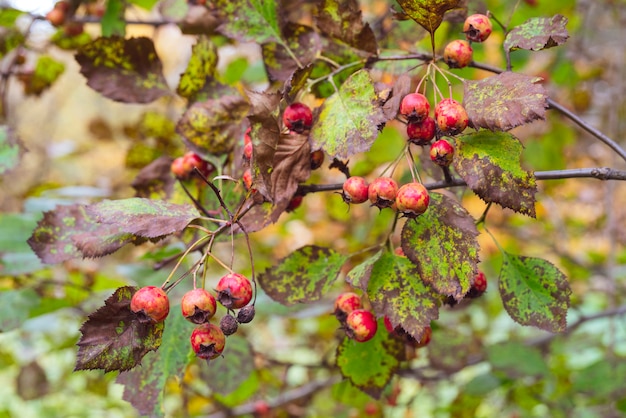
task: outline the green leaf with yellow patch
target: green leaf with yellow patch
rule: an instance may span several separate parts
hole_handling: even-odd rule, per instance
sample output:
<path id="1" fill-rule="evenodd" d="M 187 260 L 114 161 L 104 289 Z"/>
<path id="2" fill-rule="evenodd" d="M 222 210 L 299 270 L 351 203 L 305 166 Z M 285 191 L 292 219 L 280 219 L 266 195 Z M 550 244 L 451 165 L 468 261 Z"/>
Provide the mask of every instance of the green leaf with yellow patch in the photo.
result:
<path id="1" fill-rule="evenodd" d="M 322 47 L 319 36 L 311 27 L 306 26 L 293 23 L 289 23 L 283 29 L 284 42 L 269 42 L 262 45 L 263 61 L 270 81 L 285 82 L 291 79 L 295 72 L 299 69 L 307 66 L 315 60 Z"/>
<path id="2" fill-rule="evenodd" d="M 328 290 L 337 277 L 347 257 L 338 253 L 331 249 L 317 246 L 305 246 L 295 251 L 277 263 L 277 265 L 266 270 L 258 277 L 259 282 L 264 291 L 274 300 L 285 305 L 292 305 L 298 303 L 309 303 L 320 299 Z"/>
<path id="3" fill-rule="evenodd" d="M 517 322 L 523 325 L 531 325 L 550 332 L 563 332 L 566 327 L 566 317 L 570 302 L 570 297 L 572 292 L 566 277 L 558 268 L 548 261 L 543 259 L 516 255 L 504 252 L 504 259 L 499 278 L 499 289 L 504 306 L 509 315 Z"/>
<path id="4" fill-rule="evenodd" d="M 479 245 L 476 239 L 478 235 L 474 220 L 464 207 L 455 200 L 439 193 L 430 193 L 430 204 L 425 213 L 414 219 L 408 219 L 402 230 L 401 237 L 401 245 L 405 255 L 416 265 L 420 276 L 424 282 L 430 285 L 442 295 L 451 296 L 460 301 L 469 290 L 478 271 L 477 264 L 479 260 Z"/>
<path id="5" fill-rule="evenodd" d="M 146 37 L 125 39 L 118 36 L 113 36 L 108 38 L 99 38 L 81 48 L 75 57 L 81 67 L 80 72 L 87 78 L 87 85 L 111 100 L 127 103 L 148 103 L 170 93 L 162 71 L 162 64 L 157 54 L 152 40 Z"/>
<path id="6" fill-rule="evenodd" d="M 182 96 L 193 101 L 198 92 L 202 90 L 206 83 L 208 78 L 212 78 L 215 76 L 218 59 L 217 48 L 215 44 L 207 37 L 201 36 L 192 48 L 192 54 L 186 69 L 182 75 L 177 88 L 177 93 Z"/>
<path id="7" fill-rule="evenodd" d="M 25 39 L 24 35 L 16 28 L 10 28 L 1 32 L 0 34 L 0 59 L 4 58 L 8 53 L 20 45 L 24 43 Z"/>
<path id="8" fill-rule="evenodd" d="M 383 391 L 399 367 L 405 351 L 404 343 L 394 337 L 386 330 L 382 318 L 378 322 L 378 330 L 371 340 L 364 342 L 357 342 L 346 337 L 338 347 L 336 357 L 337 365 L 345 378 L 349 379 L 352 384 L 364 392 L 375 398 L 380 398 Z"/>
<path id="9" fill-rule="evenodd" d="M 268 42 L 281 42 L 282 37 L 279 24 L 278 11 L 278 6 L 276 0 L 217 0 L 212 3 L 223 14 L 224 22 L 218 29 L 228 36 L 244 42 L 251 41 L 261 44 Z"/>
<path id="10" fill-rule="evenodd" d="M 460 0 L 398 0 L 398 3 L 406 14 L 430 33 L 433 34 L 440 25 L 444 18 L 444 14 L 448 11 L 459 7 Z"/>
<path id="11" fill-rule="evenodd" d="M 541 84 L 542 78 L 529 76 L 511 72 L 505 72 L 479 80 L 465 80 L 464 85 L 464 95 L 463 104 L 468 114 L 471 126 L 477 129 L 484 128 L 491 130 L 507 131 L 517 126 L 529 123 L 535 120 L 544 120 L 548 101 L 547 92 Z"/>
<path id="12" fill-rule="evenodd" d="M 396 255 L 389 252 L 374 256 L 375 262 L 370 264 L 368 260 L 358 267 L 360 271 L 364 270 L 369 273 L 366 280 L 358 280 L 359 287 L 366 292 L 375 312 L 386 315 L 391 322 L 394 328 L 399 325 L 419 342 L 422 338 L 425 328 L 429 326 L 431 321 L 438 318 L 439 296 L 435 290 L 421 279 L 417 266 L 406 257 Z"/>
<path id="13" fill-rule="evenodd" d="M 325 100 L 321 107 L 316 110 L 316 117 L 310 134 L 313 149 L 323 148 L 330 156 L 345 159 L 357 153 L 368 151 L 378 135 L 379 130 L 387 120 L 385 116 L 368 71 L 360 70 L 350 76 L 339 88 L 335 93 Z"/>
<path id="14" fill-rule="evenodd" d="M 141 359 L 149 352 L 159 348 L 164 327 L 164 323 L 143 323 L 138 321 L 136 316 L 130 309 L 130 301 L 137 288 L 133 287 L 121 287 L 116 290 L 113 295 L 108 298 L 103 306 L 90 315 L 80 329 L 82 336 L 77 344 L 79 348 L 77 355 L 75 370 L 82 370 L 101 369 L 106 372 L 116 370 L 122 371 L 129 370 L 141 363 Z"/>
<path id="15" fill-rule="evenodd" d="M 473 191 L 487 203 L 496 203 L 504 207 L 535 218 L 535 204 L 536 182 L 534 174 L 523 169 L 520 162 L 523 147 L 517 138 L 508 133 L 480 130 L 480 131 L 456 137 L 456 150 L 453 162 L 454 168 Z"/>
<path id="16" fill-rule="evenodd" d="M 38 58 L 35 68 L 32 74 L 25 74 L 19 78 L 24 87 L 24 92 L 28 95 L 39 95 L 52 86 L 55 81 L 62 75 L 65 70 L 65 65 L 61 62 L 56 60 L 49 56 L 43 55 Z"/>

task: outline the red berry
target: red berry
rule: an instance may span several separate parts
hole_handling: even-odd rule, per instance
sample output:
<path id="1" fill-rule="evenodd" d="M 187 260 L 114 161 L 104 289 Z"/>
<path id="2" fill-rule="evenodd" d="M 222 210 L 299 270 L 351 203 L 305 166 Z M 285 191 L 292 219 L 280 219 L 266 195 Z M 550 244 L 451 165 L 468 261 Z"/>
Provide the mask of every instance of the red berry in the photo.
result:
<path id="1" fill-rule="evenodd" d="M 225 337 L 220 328 L 215 325 L 208 323 L 204 323 L 195 328 L 191 335 L 190 339 L 193 350 L 199 358 L 206 359 L 213 359 L 219 356 L 223 352 L 225 345 Z"/>
<path id="2" fill-rule="evenodd" d="M 286 209 L 285 208 L 286 212 L 292 212 L 300 206 L 303 200 L 303 196 L 301 195 L 295 195 L 290 201 Z"/>
<path id="3" fill-rule="evenodd" d="M 303 103 L 295 102 L 288 106 L 283 113 L 283 122 L 286 128 L 297 133 L 302 133 L 311 128 L 313 115 L 311 109 Z"/>
<path id="4" fill-rule="evenodd" d="M 395 255 L 402 257 L 406 257 L 406 256 L 402 247 L 396 247 L 394 251 Z"/>
<path id="5" fill-rule="evenodd" d="M 388 316 L 384 316 L 384 324 L 386 329 L 389 333 L 393 333 L 395 328 L 393 326 Z"/>
<path id="6" fill-rule="evenodd" d="M 449 166 L 453 160 L 454 152 L 454 148 L 449 142 L 444 139 L 439 140 L 434 142 L 431 146 L 430 153 L 430 157 L 433 162 L 437 165 L 442 166 Z"/>
<path id="7" fill-rule="evenodd" d="M 324 161 L 325 156 L 323 151 L 321 150 L 317 150 L 312 152 L 310 156 L 311 158 L 311 170 L 315 170 L 321 167 Z"/>
<path id="8" fill-rule="evenodd" d="M 251 134 L 251 127 L 248 127 L 245 132 L 244 135 L 244 145 L 248 145 L 247 144 L 252 142 L 251 139 L 250 132 Z"/>
<path id="9" fill-rule="evenodd" d="M 199 324 L 206 322 L 215 314 L 217 307 L 216 301 L 212 294 L 206 290 L 201 288 L 197 288 L 185 293 L 182 298 L 181 305 L 182 315 L 192 323 Z"/>
<path id="10" fill-rule="evenodd" d="M 368 186 L 368 198 L 372 204 L 382 209 L 382 208 L 391 207 L 395 201 L 398 190 L 397 182 L 391 178 L 387 177 L 378 177 Z"/>
<path id="11" fill-rule="evenodd" d="M 213 165 L 205 160 L 197 154 L 192 151 L 187 152 L 183 155 L 185 167 L 186 166 L 190 175 L 194 172 L 194 168 L 197 168 L 205 177 L 209 175 L 215 169 Z"/>
<path id="12" fill-rule="evenodd" d="M 83 23 L 77 22 L 69 22 L 65 24 L 63 29 L 66 36 L 71 37 L 77 36 L 83 33 L 84 31 L 84 27 Z"/>
<path id="13" fill-rule="evenodd" d="M 148 286 L 140 289 L 136 292 L 133 295 L 130 302 L 130 310 L 136 314 L 138 320 L 143 323 L 152 322 L 156 323 L 164 321 L 169 312 L 169 299 L 166 292 L 162 288 L 153 286 Z"/>
<path id="14" fill-rule="evenodd" d="M 473 299 L 481 296 L 486 290 L 487 286 L 487 282 L 485 274 L 479 270 L 470 289 L 467 294 L 466 297 Z"/>
<path id="15" fill-rule="evenodd" d="M 463 106 L 460 103 L 453 99 L 447 98 L 438 103 L 435 109 L 435 119 L 440 130 L 447 135 L 454 135 L 460 133 L 468 126 L 469 120 L 467 113 Z"/>
<path id="16" fill-rule="evenodd" d="M 348 314 L 345 327 L 346 335 L 350 338 L 360 342 L 364 342 L 370 340 L 375 336 L 377 329 L 377 322 L 375 317 L 370 311 L 363 309 L 357 309 Z"/>
<path id="17" fill-rule="evenodd" d="M 66 12 L 61 8 L 59 8 L 55 7 L 55 8 L 48 12 L 45 17 L 53 26 L 57 27 L 61 26 L 65 23 L 66 17 Z"/>
<path id="18" fill-rule="evenodd" d="M 243 182 L 245 189 L 251 191 L 254 193 L 256 190 L 252 188 L 253 181 L 252 174 L 250 169 L 246 169 L 243 174 L 242 177 Z"/>
<path id="19" fill-rule="evenodd" d="M 188 175 L 184 163 L 184 158 L 182 157 L 177 157 L 172 161 L 171 165 L 171 169 L 172 175 L 173 173 L 176 178 L 182 179 L 186 178 Z"/>
<path id="20" fill-rule="evenodd" d="M 398 191 L 395 201 L 397 210 L 402 213 L 407 217 L 414 218 L 425 212 L 429 204 L 429 194 L 426 188 L 420 183 L 414 182 L 403 185 Z"/>
<path id="21" fill-rule="evenodd" d="M 222 305 L 229 309 L 236 309 L 241 308 L 248 304 L 252 298 L 252 287 L 250 281 L 243 275 L 236 273 L 229 273 L 221 278 L 216 287 L 216 291 L 218 292 L 217 299 Z"/>
<path id="22" fill-rule="evenodd" d="M 356 176 L 352 176 L 345 181 L 343 185 L 343 191 L 342 195 L 343 199 L 346 203 L 352 203 L 356 204 L 363 203 L 368 200 L 368 184 L 366 180 L 362 177 Z"/>
<path id="23" fill-rule="evenodd" d="M 253 151 L 253 146 L 251 142 L 249 142 L 245 144 L 243 150 L 243 156 L 245 160 L 249 162 L 251 160 Z"/>
<path id="24" fill-rule="evenodd" d="M 417 93 L 409 93 L 402 99 L 399 112 L 407 118 L 411 122 L 420 122 L 426 118 L 430 111 L 430 104 L 427 98 L 423 94 Z"/>
<path id="25" fill-rule="evenodd" d="M 464 68 L 472 62 L 473 52 L 472 48 L 468 41 L 462 40 L 454 40 L 447 44 L 444 50 L 443 57 L 444 62 L 451 68 Z"/>
<path id="26" fill-rule="evenodd" d="M 482 42 L 486 40 L 490 35 L 492 31 L 492 25 L 488 16 L 481 14 L 475 14 L 467 17 L 464 23 L 463 31 L 469 41 L 476 42 Z"/>
<path id="27" fill-rule="evenodd" d="M 347 316 L 353 311 L 362 308 L 362 302 L 360 296 L 355 293 L 351 292 L 343 293 L 336 298 L 334 305 L 334 314 L 341 323 L 345 323 Z"/>
<path id="28" fill-rule="evenodd" d="M 434 138 L 436 130 L 436 124 L 434 119 L 430 117 L 426 117 L 423 121 L 419 122 L 409 122 L 406 129 L 408 137 L 410 142 L 419 145 L 426 145 Z"/>

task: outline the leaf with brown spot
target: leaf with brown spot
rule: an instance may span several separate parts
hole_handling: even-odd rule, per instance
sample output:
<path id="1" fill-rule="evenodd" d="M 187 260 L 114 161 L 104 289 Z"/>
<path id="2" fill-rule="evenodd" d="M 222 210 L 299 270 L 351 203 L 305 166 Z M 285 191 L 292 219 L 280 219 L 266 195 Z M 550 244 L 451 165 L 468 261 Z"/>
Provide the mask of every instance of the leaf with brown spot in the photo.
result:
<path id="1" fill-rule="evenodd" d="M 339 40 L 353 48 L 373 54 L 377 54 L 377 44 L 375 36 L 370 26 L 362 21 L 362 13 L 358 1 L 354 0 L 324 0 L 319 3 L 317 15 L 315 15 L 317 26 L 323 34 Z"/>
<path id="2" fill-rule="evenodd" d="M 243 121 L 249 109 L 249 105 L 246 99 L 235 89 L 220 85 L 214 82 L 207 82 L 204 87 L 215 87 L 221 94 L 213 94 L 204 101 L 193 103 L 184 113 L 176 125 L 176 130 L 193 150 L 200 154 L 224 154 L 230 152 L 239 138 L 243 135 L 244 129 Z M 197 96 L 201 98 L 204 93 L 200 91 Z"/>
<path id="3" fill-rule="evenodd" d="M 506 131 L 518 126 L 529 123 L 535 120 L 544 120 L 546 109 L 548 105 L 548 96 L 543 86 L 539 83 L 542 79 L 538 77 L 533 77 L 511 72 L 505 72 L 480 80 L 465 80 L 464 85 L 464 97 L 463 104 L 468 114 L 471 125 L 475 128 L 486 128 L 492 130 Z"/>
<path id="4" fill-rule="evenodd" d="M 339 273 L 342 266 L 348 258 L 329 248 L 314 246 L 305 246 L 295 251 L 280 261 L 274 266 L 264 271 L 258 278 L 259 283 L 265 292 L 274 300 L 285 305 L 292 305 L 298 303 L 308 303 L 318 300 L 327 292 Z"/>
<path id="5" fill-rule="evenodd" d="M 486 202 L 497 204 L 528 216 L 535 217 L 535 205 L 536 181 L 533 173 L 523 169 L 520 164 L 522 145 L 517 138 L 508 133 L 481 130 L 476 132 L 456 137 L 456 150 L 453 162 L 455 169 L 471 189 Z"/>
<path id="6" fill-rule="evenodd" d="M 131 369 L 140 363 L 145 354 L 156 349 L 160 346 L 164 323 L 142 323 L 137 320 L 136 315 L 130 311 L 130 301 L 137 288 L 133 287 L 123 287 L 117 289 L 114 294 L 105 301 L 105 305 L 90 315 L 87 321 L 79 328 L 82 335 L 78 343 L 79 349 L 77 355 L 75 370 L 101 369 L 106 372 L 116 370 L 122 371 Z"/>
<path id="7" fill-rule="evenodd" d="M 87 79 L 87 85 L 106 97 L 115 101 L 130 103 L 148 103 L 170 93 L 162 71 L 162 65 L 151 39 L 144 37 L 126 39 L 116 36 L 106 38 L 99 38 L 81 48 L 74 57 L 81 67 L 80 71 Z"/>
<path id="8" fill-rule="evenodd" d="M 569 37 L 566 27 L 568 19 L 562 15 L 558 14 L 550 18 L 543 17 L 531 18 L 524 23 L 513 28 L 506 36 L 503 46 L 506 51 L 511 51 L 517 49 L 522 49 L 536 51 L 561 45 L 565 43 Z"/>
<path id="9" fill-rule="evenodd" d="M 478 235 L 474 220 L 464 207 L 450 197 L 437 193 L 430 193 L 430 203 L 426 212 L 415 219 L 407 220 L 402 230 L 401 237 L 401 245 L 405 254 L 416 266 L 420 276 L 424 282 L 429 284 L 442 295 L 451 296 L 460 301 L 469 290 L 478 271 L 477 264 L 479 260 L 479 245 L 476 239 Z"/>
<path id="10" fill-rule="evenodd" d="M 367 286 L 362 288 L 366 293 L 376 313 L 387 316 L 394 327 L 399 325 L 419 342 L 422 338 L 425 328 L 430 325 L 431 320 L 438 319 L 439 296 L 435 290 L 421 279 L 418 268 L 408 258 L 396 255 L 389 252 L 384 252 L 377 257 L 369 270 L 368 281 L 360 281 Z"/>
<path id="11" fill-rule="evenodd" d="M 499 288 L 504 307 L 513 320 L 523 325 L 531 325 L 550 332 L 561 332 L 565 330 L 566 324 L 567 311 L 570 305 L 570 297 L 572 292 L 566 277 L 558 268 L 544 259 L 515 255 L 505 252 L 499 280 Z"/>
<path id="12" fill-rule="evenodd" d="M 263 60 L 269 78 L 272 82 L 277 81 L 283 83 L 291 79 L 294 73 L 299 69 L 307 66 L 314 61 L 321 49 L 321 42 L 318 34 L 310 27 L 293 23 L 289 23 L 283 29 L 283 33 L 284 43 L 289 47 L 290 53 L 282 43 L 274 42 L 267 43 L 262 45 Z M 294 55 L 299 60 L 300 67 L 293 57 Z"/>
<path id="13" fill-rule="evenodd" d="M 433 34 L 440 25 L 444 18 L 444 14 L 448 11 L 459 7 L 460 0 L 398 0 L 398 3 L 407 15 L 429 32 Z"/>

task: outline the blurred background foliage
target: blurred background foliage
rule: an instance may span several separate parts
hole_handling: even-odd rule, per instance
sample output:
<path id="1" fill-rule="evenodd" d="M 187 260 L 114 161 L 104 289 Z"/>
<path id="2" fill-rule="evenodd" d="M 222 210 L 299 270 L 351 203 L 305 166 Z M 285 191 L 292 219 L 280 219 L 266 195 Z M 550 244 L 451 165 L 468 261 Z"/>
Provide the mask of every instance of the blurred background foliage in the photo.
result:
<path id="1" fill-rule="evenodd" d="M 558 336 L 515 324 L 504 311 L 496 286 L 502 257 L 489 235 L 480 234 L 482 269 L 488 277 L 489 288 L 483 298 L 441 311 L 429 346 L 420 350 L 402 373 L 395 377 L 382 399 L 376 402 L 345 382 L 333 381 L 332 365 L 338 335 L 336 322 L 331 315 L 333 297 L 346 288 L 339 279 L 329 297 L 316 304 L 286 309 L 262 294 L 257 303 L 257 320 L 239 331 L 243 353 L 253 350 L 254 371 L 227 396 L 210 383 L 223 377 L 192 361 L 182 380 L 171 378 L 164 397 L 165 416 L 206 416 L 218 406 L 252 405 L 296 392 L 305 385 L 320 381 L 320 389 L 259 416 L 522 417 L 614 417 L 626 415 L 626 324 L 624 317 L 626 302 L 626 183 L 571 179 L 539 183 L 537 220 L 492 207 L 487 226 L 507 252 L 547 258 L 565 272 L 574 291 L 568 322 L 572 330 Z M 183 247 L 175 238 L 165 244 L 127 248 L 102 259 L 73 261 L 44 267 L 25 243 L 43 212 L 59 204 L 131 197 L 135 193 L 130 186 L 139 169 L 162 155 L 179 156 L 185 151 L 173 128 L 185 104 L 171 97 L 148 105 L 118 104 L 88 89 L 71 52 L 48 43 L 56 31 L 44 21 L 37 21 L 24 65 L 34 67 L 43 50 L 65 67 L 49 89 L 36 96 L 27 95 L 19 80 L 8 80 L 7 115 L 25 146 L 18 167 L 0 179 L 0 417 L 135 417 L 138 413 L 122 397 L 124 388 L 115 382 L 116 373 L 73 372 L 80 325 L 117 286 L 160 284 L 169 273 L 168 269 L 153 270 L 154 263 Z M 571 38 L 564 46 L 533 53 L 513 52 L 513 70 L 543 77 L 550 96 L 623 145 L 626 135 L 625 2 L 620 0 L 584 1 L 486 1 L 468 1 L 470 12 L 488 10 L 502 22 L 517 25 L 532 17 L 565 14 Z M 257 272 L 305 244 L 328 245 L 345 254 L 377 243 L 386 232 L 392 215 L 356 205 L 349 211 L 336 193 L 308 194 L 300 208 L 252 237 Z M 524 164 L 531 171 L 624 165 L 613 152 L 552 110 L 546 120 L 513 130 L 525 145 Z M 128 35 L 153 37 L 168 82 L 173 89 L 187 62 L 195 37 L 183 35 L 176 26 L 128 25 Z M 261 88 L 267 79 L 255 44 L 224 44 L 220 50 L 219 77 L 236 87 Z M 412 21 L 377 21 L 388 9 L 389 1 L 361 0 L 365 20 L 391 27 L 380 48 L 429 52 L 429 41 Z M 373 175 L 397 156 L 405 141 L 399 126 L 387 125 L 370 152 L 350 161 L 353 175 Z M 474 48 L 474 60 L 504 68 L 503 31 L 498 27 L 488 41 Z M 436 32 L 437 46 L 460 37 L 462 21 L 450 20 Z M 486 205 L 471 193 L 454 190 L 474 217 L 479 217 Z M 341 183 L 341 174 L 324 166 L 312 176 L 310 183 Z M 251 273 L 243 242 L 235 241 L 235 267 L 244 274 Z M 53 3 L 6 2 L 1 3 L 45 14 Z M 380 78 L 406 70 L 408 64 L 399 62 L 380 67 Z M 158 13 L 130 7 L 128 19 L 158 19 Z M 456 72 L 464 78 L 482 78 L 490 74 L 480 70 L 464 69 Z M 217 245 L 217 254 L 229 258 L 231 243 Z M 98 24 L 88 24 L 85 31 L 92 37 L 99 36 Z M 188 289 L 185 284 L 173 290 L 173 302 Z M 455 96 L 462 93 L 461 85 L 454 85 Z M 213 280 L 223 274 L 215 267 Z"/>

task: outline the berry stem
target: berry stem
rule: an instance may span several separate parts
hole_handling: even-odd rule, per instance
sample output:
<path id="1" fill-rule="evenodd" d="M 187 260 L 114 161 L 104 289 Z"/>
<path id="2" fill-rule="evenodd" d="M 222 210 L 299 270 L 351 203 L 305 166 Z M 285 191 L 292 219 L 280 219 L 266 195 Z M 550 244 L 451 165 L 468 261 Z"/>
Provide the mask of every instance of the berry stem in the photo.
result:
<path id="1" fill-rule="evenodd" d="M 193 243 L 189 247 L 182 255 L 177 263 L 170 273 L 165 281 L 162 285 L 161 287 L 164 288 L 166 284 L 170 281 L 173 275 L 180 266 L 187 255 L 199 245 L 200 243 L 208 238 L 212 238 L 216 235 L 205 235 L 197 240 Z"/>

